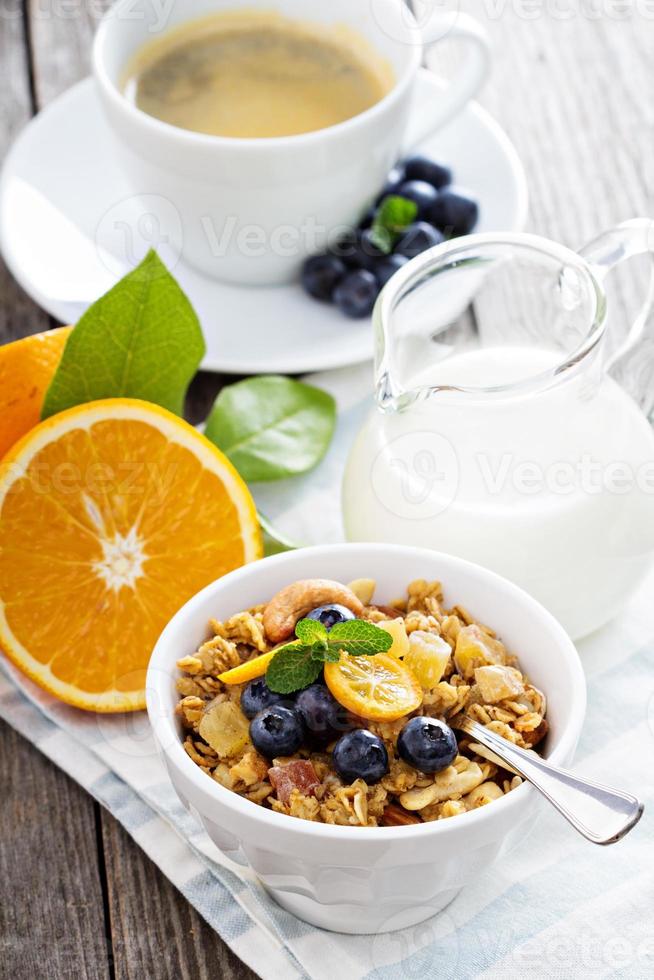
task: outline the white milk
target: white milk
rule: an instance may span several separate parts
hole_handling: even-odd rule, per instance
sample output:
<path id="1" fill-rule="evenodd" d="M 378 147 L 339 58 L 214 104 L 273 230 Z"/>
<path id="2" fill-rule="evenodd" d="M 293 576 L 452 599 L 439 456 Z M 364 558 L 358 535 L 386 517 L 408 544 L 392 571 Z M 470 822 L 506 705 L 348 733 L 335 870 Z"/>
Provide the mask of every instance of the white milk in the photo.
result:
<path id="1" fill-rule="evenodd" d="M 576 638 L 609 621 L 647 572 L 654 549 L 654 433 L 632 399 L 612 379 L 593 380 L 587 371 L 556 382 L 545 391 L 493 396 L 439 392 L 399 414 L 373 413 L 356 440 L 346 468 L 343 493 L 344 520 L 348 539 L 399 542 L 429 547 L 478 562 L 515 581 L 543 602 Z M 411 387 L 439 384 L 485 386 L 516 382 L 552 368 L 561 356 L 545 350 L 501 347 L 460 353 L 414 377 Z"/>

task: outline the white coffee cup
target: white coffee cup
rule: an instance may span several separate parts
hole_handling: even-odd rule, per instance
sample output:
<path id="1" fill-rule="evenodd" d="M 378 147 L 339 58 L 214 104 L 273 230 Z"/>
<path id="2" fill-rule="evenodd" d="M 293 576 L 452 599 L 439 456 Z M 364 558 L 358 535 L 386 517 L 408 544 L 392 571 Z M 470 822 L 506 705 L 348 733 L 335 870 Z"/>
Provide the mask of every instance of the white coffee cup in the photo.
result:
<path id="1" fill-rule="evenodd" d="M 475 20 L 464 14 L 435 15 L 421 28 L 402 0 L 221 0 L 118 0 L 102 20 L 93 45 L 93 70 L 123 166 L 136 195 L 148 196 L 148 213 L 188 263 L 212 278 L 251 285 L 282 283 L 295 278 L 303 259 L 355 223 L 372 201 L 400 154 L 443 125 L 475 95 L 488 74 L 490 59 L 486 34 Z M 120 90 L 126 63 L 144 44 L 183 23 L 215 13 L 259 6 L 299 21 L 346 25 L 363 37 L 391 64 L 396 82 L 388 94 L 368 110 L 329 128 L 287 137 L 247 139 L 206 135 L 169 125 L 139 110 Z M 435 99 L 432 110 L 421 118 L 411 118 L 412 96 L 425 49 L 449 37 L 467 42 L 467 57 L 459 73 Z"/>

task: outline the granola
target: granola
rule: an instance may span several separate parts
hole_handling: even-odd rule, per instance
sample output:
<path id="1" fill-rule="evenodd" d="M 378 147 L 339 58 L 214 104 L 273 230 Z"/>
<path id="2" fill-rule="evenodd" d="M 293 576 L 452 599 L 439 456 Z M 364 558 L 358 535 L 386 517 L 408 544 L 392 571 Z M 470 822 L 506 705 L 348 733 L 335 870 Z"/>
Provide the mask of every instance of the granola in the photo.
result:
<path id="1" fill-rule="evenodd" d="M 516 788 L 522 781 L 490 760 L 485 749 L 463 734 L 449 760 L 436 771 L 424 771 L 408 762 L 400 736 L 411 719 L 424 719 L 416 725 L 431 727 L 435 718 L 445 729 L 461 712 L 523 748 L 532 749 L 547 735 L 546 700 L 491 628 L 480 622 L 460 602 L 447 608 L 440 583 L 417 580 L 409 583 L 406 594 L 387 605 L 374 604 L 375 580 L 360 579 L 347 586 L 322 580 L 293 583 L 267 604 L 236 613 L 224 622 L 210 621 L 211 634 L 196 652 L 179 657 L 177 687 L 180 697 L 176 709 L 183 730 L 184 748 L 193 762 L 220 785 L 261 806 L 298 818 L 344 826 L 403 826 L 444 819 L 487 805 Z M 344 615 L 376 625 L 391 637 L 387 651 L 366 657 L 341 653 L 339 664 L 324 664 L 325 696 L 343 708 L 345 734 L 365 730 L 368 741 L 386 759 L 376 778 L 346 778 L 337 746 L 346 736 L 329 729 L 322 741 L 306 732 L 292 694 L 274 699 L 272 708 L 289 726 L 299 725 L 305 735 L 293 752 L 264 755 L 254 743 L 250 686 L 257 683 L 270 693 L 263 681 L 264 670 L 292 623 L 306 614 L 306 595 L 318 595 L 321 602 L 329 598 L 330 586 L 339 603 L 316 610 L 342 610 Z M 410 681 L 410 711 L 393 714 L 385 703 L 354 716 L 351 703 L 331 681 L 346 660 L 368 670 L 380 664 L 394 683 Z M 365 670 L 354 681 L 365 683 Z"/>

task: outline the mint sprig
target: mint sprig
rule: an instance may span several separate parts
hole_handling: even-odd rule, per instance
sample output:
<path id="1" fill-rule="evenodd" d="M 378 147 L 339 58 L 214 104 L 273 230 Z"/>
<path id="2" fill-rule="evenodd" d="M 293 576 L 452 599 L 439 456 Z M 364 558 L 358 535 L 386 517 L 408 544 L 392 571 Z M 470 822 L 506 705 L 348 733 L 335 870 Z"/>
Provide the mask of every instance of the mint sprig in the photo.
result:
<path id="1" fill-rule="evenodd" d="M 288 694 L 306 687 L 317 679 L 322 669 L 322 662 L 312 659 L 313 648 L 310 646 L 299 643 L 288 645 L 278 650 L 269 665 L 266 674 L 266 682 L 269 688 L 277 693 Z"/>
<path id="2" fill-rule="evenodd" d="M 298 622 L 295 629 L 297 640 L 280 647 L 271 661 L 266 672 L 266 683 L 271 690 L 277 693 L 287 694 L 304 688 L 317 679 L 325 662 L 338 662 L 342 651 L 354 656 L 370 656 L 389 650 L 393 642 L 391 635 L 373 624 L 362 620 L 352 620 L 337 624 L 329 631 L 319 622 L 307 618 Z"/>
<path id="3" fill-rule="evenodd" d="M 389 195 L 383 199 L 375 214 L 371 229 L 371 237 L 374 244 L 383 254 L 390 254 L 397 239 L 407 227 L 415 221 L 418 213 L 417 204 L 411 200 L 398 195 Z"/>

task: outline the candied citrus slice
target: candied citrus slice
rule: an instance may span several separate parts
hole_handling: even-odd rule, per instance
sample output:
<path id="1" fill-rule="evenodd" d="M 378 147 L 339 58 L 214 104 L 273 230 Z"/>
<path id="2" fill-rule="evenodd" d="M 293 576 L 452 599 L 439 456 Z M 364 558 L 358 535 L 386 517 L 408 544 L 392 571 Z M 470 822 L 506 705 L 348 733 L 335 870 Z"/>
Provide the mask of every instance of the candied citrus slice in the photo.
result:
<path id="1" fill-rule="evenodd" d="M 0 347 L 0 458 L 6 454 L 15 442 L 39 423 L 44 397 L 60 360 L 66 342 L 72 328 L 64 327 L 36 334 Z"/>
<path id="2" fill-rule="evenodd" d="M 346 708 L 361 717 L 372 720 L 389 721 L 400 718 L 415 710 L 422 703 L 423 693 L 420 683 L 409 668 L 396 658 L 382 653 L 371 656 L 351 656 L 342 652 L 340 659 L 337 663 L 326 663 L 324 669 L 325 681 L 333 696 Z"/>
<path id="3" fill-rule="evenodd" d="M 274 656 L 276 651 L 273 651 L 254 658 L 231 669 L 217 676 L 219 680 L 228 685 L 234 685 L 244 683 L 264 675 L 270 662 Z"/>
<path id="4" fill-rule="evenodd" d="M 49 418 L 21 439 L 0 464 L 0 648 L 35 682 L 69 704 L 95 711 L 137 710 L 145 706 L 145 671 L 154 644 L 166 623 L 188 598 L 219 576 L 261 555 L 261 539 L 254 504 L 246 486 L 227 458 L 195 429 L 171 413 L 149 403 L 120 398 L 81 405 Z"/>

